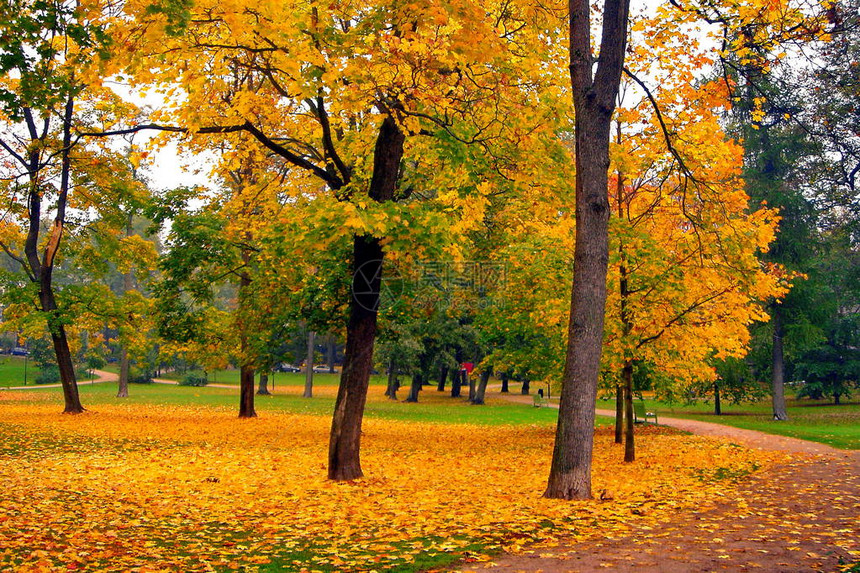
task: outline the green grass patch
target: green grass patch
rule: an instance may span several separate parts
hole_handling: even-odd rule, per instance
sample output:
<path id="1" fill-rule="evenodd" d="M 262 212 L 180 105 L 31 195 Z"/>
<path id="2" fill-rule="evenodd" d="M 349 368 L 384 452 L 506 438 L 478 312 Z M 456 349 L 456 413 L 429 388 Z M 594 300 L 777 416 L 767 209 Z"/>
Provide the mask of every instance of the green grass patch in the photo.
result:
<path id="1" fill-rule="evenodd" d="M 0 386 L 16 386 L 25 385 L 25 369 L 26 371 L 26 385 L 34 384 L 34 381 L 40 370 L 34 367 L 33 361 L 20 356 L 2 356 L 0 359 Z"/>
<path id="2" fill-rule="evenodd" d="M 860 403 L 852 402 L 837 406 L 827 401 L 787 399 L 788 421 L 773 421 L 770 401 L 736 404 L 723 404 L 721 416 L 714 415 L 712 404 L 700 402 L 688 405 L 670 404 L 646 398 L 645 402 L 647 410 L 657 412 L 658 418 L 671 417 L 698 420 L 777 435 L 792 437 L 829 445 L 836 448 L 852 450 L 860 449 Z M 598 408 L 615 410 L 615 400 L 599 400 Z"/>

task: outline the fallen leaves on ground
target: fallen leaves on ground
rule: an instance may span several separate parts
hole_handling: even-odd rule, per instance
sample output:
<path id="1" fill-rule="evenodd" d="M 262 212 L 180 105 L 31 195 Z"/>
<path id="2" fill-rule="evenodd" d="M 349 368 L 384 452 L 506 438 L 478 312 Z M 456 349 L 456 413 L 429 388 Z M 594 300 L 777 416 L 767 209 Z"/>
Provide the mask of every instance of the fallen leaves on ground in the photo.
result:
<path id="1" fill-rule="evenodd" d="M 515 552 L 527 544 L 552 545 L 559 537 L 607 535 L 658 520 L 677 510 L 706 507 L 727 495 L 737 479 L 785 459 L 783 455 L 753 451 L 721 441 L 649 429 L 638 440 L 640 461 L 625 466 L 609 432 L 599 432 L 595 449 L 594 492 L 605 492 L 604 501 L 570 502 L 542 499 L 555 429 L 548 426 L 469 426 L 365 420 L 363 439 L 363 465 L 367 478 L 347 484 L 325 480 L 329 419 L 324 416 L 273 414 L 250 420 L 238 420 L 231 409 L 180 406 L 100 405 L 96 411 L 76 416 L 58 415 L 54 404 L 26 404 L 4 401 L 0 429 L 0 569 L 22 567 L 33 570 L 209 570 L 271 568 L 279 570 L 407 570 L 464 558 L 479 560 L 500 549 Z"/>

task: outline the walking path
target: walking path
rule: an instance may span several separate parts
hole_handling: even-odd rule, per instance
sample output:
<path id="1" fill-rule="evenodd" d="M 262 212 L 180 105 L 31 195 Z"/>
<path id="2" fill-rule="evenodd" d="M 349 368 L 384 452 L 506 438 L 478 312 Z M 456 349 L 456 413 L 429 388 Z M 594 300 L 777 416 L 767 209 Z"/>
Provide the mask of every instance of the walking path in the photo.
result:
<path id="1" fill-rule="evenodd" d="M 754 571 L 769 572 L 839 571 L 844 564 L 860 562 L 860 452 L 840 450 L 825 445 L 704 422 L 660 417 L 660 423 L 697 434 L 726 437 L 752 447 L 800 454 L 793 462 L 755 476 L 710 509 L 678 515 L 657 527 L 635 526 L 626 534 L 576 543 L 550 551 L 520 555 L 503 555 L 480 568 L 464 567 L 468 571 L 488 570 L 499 572 L 587 573 L 610 570 L 619 572 L 676 573 L 723 571 L 736 572 Z M 504 397 L 512 401 L 532 404 L 532 397 L 511 395 Z M 599 410 L 598 414 L 614 417 L 614 411 Z"/>

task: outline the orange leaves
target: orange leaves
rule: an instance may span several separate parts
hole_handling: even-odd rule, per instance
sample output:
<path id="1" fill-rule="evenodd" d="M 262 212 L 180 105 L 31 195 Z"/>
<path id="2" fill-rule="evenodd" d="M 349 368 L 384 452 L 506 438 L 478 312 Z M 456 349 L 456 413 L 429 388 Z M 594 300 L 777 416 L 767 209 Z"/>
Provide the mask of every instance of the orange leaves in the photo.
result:
<path id="1" fill-rule="evenodd" d="M 329 419 L 319 416 L 272 414 L 248 422 L 235 419 L 232 411 L 201 407 L 105 406 L 73 419 L 55 414 L 56 406 L 10 403 L 0 394 L 4 409 L 0 473 L 5 489 L 0 508 L 0 536 L 14 541 L 10 551 L 0 552 L 1 565 L 62 570 L 74 563 L 88 568 L 205 570 L 209 568 L 248 568 L 270 561 L 283 570 L 322 569 L 356 570 L 407 567 L 419 553 L 443 559 L 503 547 L 515 550 L 535 540 L 550 543 L 560 535 L 587 536 L 625 528 L 631 520 L 656 521 L 679 509 L 700 505 L 732 484 L 726 478 L 772 462 L 777 456 L 752 452 L 702 438 L 662 434 L 652 429 L 641 434 L 641 462 L 625 466 L 619 463 L 609 435 L 602 432 L 597 439 L 595 488 L 612 492 L 612 500 L 573 504 L 540 498 L 553 439 L 551 427 L 486 427 L 365 421 L 364 459 L 369 478 L 353 483 L 332 483 L 323 478 Z"/>

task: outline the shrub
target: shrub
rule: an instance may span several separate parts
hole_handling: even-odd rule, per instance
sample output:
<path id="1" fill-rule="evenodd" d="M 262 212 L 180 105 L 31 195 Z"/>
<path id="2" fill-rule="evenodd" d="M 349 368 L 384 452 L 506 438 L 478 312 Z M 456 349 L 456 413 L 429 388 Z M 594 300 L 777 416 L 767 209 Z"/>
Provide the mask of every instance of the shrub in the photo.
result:
<path id="1" fill-rule="evenodd" d="M 187 372 L 182 378 L 178 385 L 185 386 L 201 387 L 208 385 L 208 378 L 205 373 L 195 372 Z"/>
<path id="2" fill-rule="evenodd" d="M 35 384 L 52 384 L 60 382 L 61 378 L 58 366 L 51 364 L 49 364 L 41 367 L 39 373 L 35 379 Z"/>
<path id="3" fill-rule="evenodd" d="M 140 384 L 153 384 L 153 372 L 146 370 L 140 370 L 132 368 L 129 373 L 129 383 Z"/>

